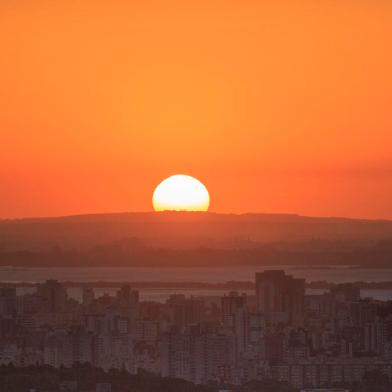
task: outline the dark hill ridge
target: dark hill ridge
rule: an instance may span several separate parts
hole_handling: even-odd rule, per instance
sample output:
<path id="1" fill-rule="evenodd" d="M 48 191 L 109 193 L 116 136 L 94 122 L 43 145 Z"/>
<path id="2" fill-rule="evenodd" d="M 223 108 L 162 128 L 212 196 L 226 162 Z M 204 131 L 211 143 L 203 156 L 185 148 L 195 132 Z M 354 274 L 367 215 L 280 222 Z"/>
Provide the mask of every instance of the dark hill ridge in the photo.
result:
<path id="1" fill-rule="evenodd" d="M 219 249 L 243 249 L 256 248 L 262 244 L 281 242 L 288 243 L 299 243 L 321 241 L 356 244 L 360 246 L 385 241 L 392 241 L 392 221 L 380 220 L 364 220 L 341 218 L 324 218 L 308 217 L 291 214 L 228 214 L 185 212 L 166 212 L 162 213 L 145 212 L 139 213 L 96 214 L 49 218 L 36 218 L 9 220 L 0 220 L 0 251 L 47 251 L 57 246 L 62 249 L 85 250 L 129 238 L 138 239 L 133 243 L 150 248 L 194 248 L 203 247 Z"/>

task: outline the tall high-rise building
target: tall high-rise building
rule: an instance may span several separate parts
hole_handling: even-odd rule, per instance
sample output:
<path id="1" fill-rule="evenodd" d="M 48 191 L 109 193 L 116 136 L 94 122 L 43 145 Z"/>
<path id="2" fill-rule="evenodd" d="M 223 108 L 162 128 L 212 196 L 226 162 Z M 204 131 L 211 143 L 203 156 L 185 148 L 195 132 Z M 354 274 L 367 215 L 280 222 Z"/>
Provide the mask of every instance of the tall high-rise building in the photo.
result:
<path id="1" fill-rule="evenodd" d="M 195 346 L 195 354 L 193 355 L 194 363 L 193 365 L 195 378 L 192 381 L 196 383 L 207 383 L 211 381 L 216 381 L 220 383 L 233 383 L 233 374 L 236 369 L 237 352 L 236 347 L 236 341 L 235 336 L 233 336 L 222 334 L 203 334 L 199 336 L 198 335 Z"/>
<path id="2" fill-rule="evenodd" d="M 68 298 L 66 289 L 56 280 L 47 280 L 46 282 L 38 285 L 37 290 L 37 295 L 41 302 L 43 311 L 53 313 L 61 312 L 65 311 Z"/>
<path id="3" fill-rule="evenodd" d="M 245 351 L 247 347 L 249 335 L 249 313 L 247 307 L 247 298 L 245 294 L 240 295 L 236 292 L 230 292 L 230 295 L 221 297 L 222 315 L 222 324 L 225 330 L 232 332 L 235 335 L 237 344 L 237 350 L 240 354 Z"/>
<path id="4" fill-rule="evenodd" d="M 83 305 L 87 306 L 92 304 L 94 302 L 95 296 L 94 289 L 91 287 L 85 287 L 84 289 L 83 287 L 82 300 Z"/>
<path id="5" fill-rule="evenodd" d="M 289 275 L 286 275 L 283 270 L 268 270 L 260 273 L 256 273 L 256 290 L 257 310 L 265 315 L 266 323 L 271 325 L 278 324 L 290 324 L 296 326 L 301 326 L 304 322 L 305 281 L 302 279 L 296 279 Z"/>
<path id="6" fill-rule="evenodd" d="M 121 287 L 117 292 L 117 300 L 114 305 L 114 312 L 119 311 L 119 315 L 128 319 L 128 327 L 127 327 L 129 331 L 134 331 L 135 327 L 136 320 L 138 316 L 139 308 L 139 291 L 131 289 L 131 287 L 127 284 Z"/>
<path id="7" fill-rule="evenodd" d="M 169 377 L 182 378 L 189 381 L 193 381 L 192 373 L 191 358 L 193 353 L 192 350 L 192 338 L 190 334 L 185 334 L 174 331 L 163 335 L 160 345 L 161 369 L 161 375 L 164 377 Z"/>
<path id="8" fill-rule="evenodd" d="M 333 297 L 336 302 L 342 302 L 346 303 L 351 302 L 358 302 L 360 299 L 360 288 L 351 283 L 343 283 L 345 284 L 340 284 L 336 286 L 331 289 L 331 293 Z"/>
<path id="9" fill-rule="evenodd" d="M 236 359 L 236 346 L 235 337 L 231 335 L 219 334 L 207 334 L 196 331 L 192 331 L 185 333 L 173 331 L 163 335 L 160 346 L 160 357 L 161 375 L 165 377 L 170 377 L 183 378 L 196 384 L 207 383 L 211 381 L 226 382 L 232 381 L 228 378 L 235 369 Z"/>
<path id="10" fill-rule="evenodd" d="M 239 295 L 238 292 L 230 292 L 228 296 L 226 295 L 221 298 L 222 316 L 222 322 L 224 327 L 229 328 L 234 328 L 235 324 L 235 316 L 238 310 L 242 309 L 242 308 L 246 307 L 246 295 Z"/>
<path id="11" fill-rule="evenodd" d="M 387 338 L 385 324 L 383 321 L 377 321 L 373 323 L 367 323 L 364 327 L 364 348 L 367 353 L 380 354 L 382 353 L 385 345 L 387 341 Z"/>
<path id="12" fill-rule="evenodd" d="M 130 286 L 127 284 L 121 287 L 119 291 L 117 291 L 117 298 L 120 305 L 130 307 L 137 308 L 139 301 L 139 291 L 135 290 L 132 290 Z"/>
<path id="13" fill-rule="evenodd" d="M 16 311 L 16 288 L 12 287 L 7 287 L 5 288 L 0 288 L 0 315 L 15 315 Z"/>
<path id="14" fill-rule="evenodd" d="M 201 322 L 202 320 L 204 306 L 204 302 L 202 299 L 194 297 L 187 298 L 181 294 L 172 294 L 166 302 L 170 315 L 169 315 L 172 326 L 173 325 L 184 327 L 197 324 Z"/>
<path id="15" fill-rule="evenodd" d="M 261 313 L 249 313 L 249 330 L 248 343 L 252 345 L 253 346 L 257 347 L 262 340 L 265 330 L 265 322 L 264 315 Z"/>

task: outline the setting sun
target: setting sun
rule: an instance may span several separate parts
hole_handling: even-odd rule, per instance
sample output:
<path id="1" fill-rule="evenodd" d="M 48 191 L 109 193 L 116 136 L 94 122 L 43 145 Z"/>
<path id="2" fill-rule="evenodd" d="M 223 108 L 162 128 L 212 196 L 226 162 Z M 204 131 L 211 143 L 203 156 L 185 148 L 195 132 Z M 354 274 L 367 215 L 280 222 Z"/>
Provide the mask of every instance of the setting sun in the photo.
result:
<path id="1" fill-rule="evenodd" d="M 207 188 L 198 180 L 193 177 L 186 175 L 173 175 L 161 182 L 155 189 L 152 200 L 154 211 L 207 211 L 210 203 L 210 198 Z"/>

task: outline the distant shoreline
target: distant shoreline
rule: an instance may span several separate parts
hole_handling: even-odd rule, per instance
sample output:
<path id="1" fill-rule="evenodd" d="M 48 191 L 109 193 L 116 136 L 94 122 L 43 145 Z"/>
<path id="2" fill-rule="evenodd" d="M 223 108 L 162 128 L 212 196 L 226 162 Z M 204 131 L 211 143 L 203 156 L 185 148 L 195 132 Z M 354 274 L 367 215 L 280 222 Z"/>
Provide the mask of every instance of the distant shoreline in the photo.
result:
<path id="1" fill-rule="evenodd" d="M 77 282 L 69 281 L 61 281 L 61 283 L 64 287 L 71 288 L 118 288 L 128 283 L 133 289 L 155 289 L 160 290 L 165 289 L 170 290 L 174 289 L 189 290 L 195 289 L 222 290 L 231 290 L 235 291 L 246 290 L 251 290 L 255 288 L 255 284 L 250 281 L 235 281 L 220 283 L 192 282 L 151 282 L 111 281 Z M 356 281 L 358 282 L 343 283 L 352 285 L 361 289 L 392 289 L 392 281 L 384 282 L 366 282 Z M 317 281 L 313 282 L 306 282 L 306 288 L 313 289 L 330 289 L 337 286 L 338 284 L 325 281 Z M 40 283 L 32 282 L 6 282 L 0 281 L 0 287 L 35 287 Z"/>
<path id="2" fill-rule="evenodd" d="M 157 266 L 153 265 L 141 266 L 136 265 L 134 266 L 116 266 L 118 265 L 110 266 L 103 265 L 97 266 L 86 265 L 84 266 L 71 265 L 39 266 L 26 266 L 0 265 L 0 273 L 3 271 L 25 271 L 43 269 L 57 269 L 61 268 L 68 269 L 78 269 L 82 268 L 89 269 L 114 269 L 123 268 L 136 269 L 140 268 L 163 269 L 179 269 L 211 268 L 221 268 L 228 267 L 232 268 L 253 267 L 281 269 L 282 268 L 288 268 L 292 270 L 319 270 L 342 269 L 392 269 L 392 266 L 383 267 L 379 266 L 372 267 L 359 265 L 315 265 L 311 266 L 301 265 L 279 264 L 252 264 L 234 265 L 228 264 L 230 265 L 213 265 L 207 266 L 203 265 L 179 266 L 174 266 L 170 265 L 164 266 Z"/>

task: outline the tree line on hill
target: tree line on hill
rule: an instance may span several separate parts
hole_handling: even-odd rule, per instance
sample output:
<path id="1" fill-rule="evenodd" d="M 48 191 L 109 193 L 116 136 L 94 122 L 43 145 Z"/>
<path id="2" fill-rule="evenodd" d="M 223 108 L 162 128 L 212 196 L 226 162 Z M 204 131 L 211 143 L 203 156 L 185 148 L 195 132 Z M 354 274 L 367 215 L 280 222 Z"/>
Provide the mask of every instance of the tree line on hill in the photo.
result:
<path id="1" fill-rule="evenodd" d="M 288 244 L 290 243 L 263 244 L 250 248 L 243 248 L 223 249 L 203 247 L 187 249 L 165 248 L 157 248 L 145 246 L 136 239 L 132 238 L 125 238 L 118 241 L 85 249 L 64 249 L 58 246 L 52 246 L 45 250 L 35 250 L 25 249 L 12 251 L 0 250 L 0 265 L 5 266 L 32 267 L 87 267 L 91 266 L 132 267 L 142 267 L 227 266 L 246 265 L 250 266 L 277 265 L 306 266 L 320 266 L 347 265 L 369 267 L 392 267 L 392 242 L 378 242 L 374 244 L 364 246 L 348 244 L 343 242 L 329 242 L 325 243 L 315 242 Z"/>

